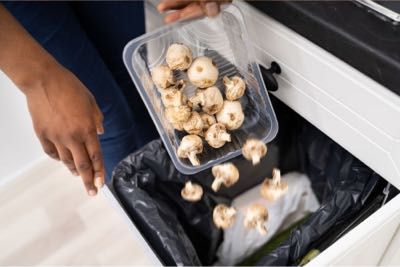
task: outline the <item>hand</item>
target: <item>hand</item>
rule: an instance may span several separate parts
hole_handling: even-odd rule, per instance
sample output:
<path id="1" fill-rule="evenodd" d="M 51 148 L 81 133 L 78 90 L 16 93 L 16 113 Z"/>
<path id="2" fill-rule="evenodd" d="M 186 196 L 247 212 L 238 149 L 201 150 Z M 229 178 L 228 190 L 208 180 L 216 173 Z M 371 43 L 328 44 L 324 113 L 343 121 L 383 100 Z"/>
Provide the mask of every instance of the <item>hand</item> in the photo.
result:
<path id="1" fill-rule="evenodd" d="M 160 13 L 170 10 L 177 10 L 167 15 L 164 19 L 165 23 L 171 23 L 180 20 L 201 17 L 205 15 L 210 17 L 217 16 L 220 11 L 220 5 L 231 2 L 232 1 L 226 0 L 172 0 L 161 0 L 157 8 Z"/>
<path id="2" fill-rule="evenodd" d="M 103 118 L 102 114 L 96 103 L 94 98 L 88 90 L 72 73 L 58 65 L 50 69 L 46 76 L 47 78 L 32 90 L 26 91 L 28 106 L 32 119 L 35 131 L 46 154 L 55 159 L 62 161 L 74 175 L 80 175 L 88 194 L 92 196 L 96 195 L 97 191 L 96 187 L 99 188 L 104 184 L 104 169 L 102 155 L 97 134 L 103 134 L 103 128 L 102 124 Z"/>

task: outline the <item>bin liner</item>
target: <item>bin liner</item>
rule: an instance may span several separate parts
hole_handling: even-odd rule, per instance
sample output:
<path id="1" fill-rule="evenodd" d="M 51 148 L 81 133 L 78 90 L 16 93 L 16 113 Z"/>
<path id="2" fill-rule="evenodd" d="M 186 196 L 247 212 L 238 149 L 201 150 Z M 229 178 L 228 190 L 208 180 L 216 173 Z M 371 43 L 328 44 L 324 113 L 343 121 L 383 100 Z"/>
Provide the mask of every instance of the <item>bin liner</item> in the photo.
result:
<path id="1" fill-rule="evenodd" d="M 310 177 L 311 181 L 324 181 L 325 186 L 318 188 L 320 197 L 323 203 L 319 209 L 314 213 L 301 225 L 294 229 L 290 236 L 272 252 L 261 258 L 257 265 L 290 265 L 297 264 L 299 259 L 307 253 L 311 245 L 334 227 L 344 222 L 362 209 L 368 198 L 377 187 L 378 184 L 384 180 L 377 174 L 317 129 L 306 122 L 303 122 L 302 129 L 299 135 L 298 143 L 300 151 L 303 151 L 302 158 L 303 170 Z"/>
<path id="2" fill-rule="evenodd" d="M 140 150 L 132 154 L 119 163 L 113 172 L 112 189 L 117 196 L 137 227 L 160 257 L 162 262 L 167 265 L 190 265 L 211 264 L 214 260 L 214 255 L 221 238 L 221 231 L 212 224 L 212 211 L 216 203 L 228 203 L 231 201 L 227 198 L 216 196 L 209 188 L 205 188 L 202 200 L 195 203 L 184 201 L 180 196 L 180 192 L 188 177 L 178 172 L 171 161 L 160 140 L 155 140 L 150 143 Z M 193 181 L 198 182 L 195 177 L 189 177 Z"/>

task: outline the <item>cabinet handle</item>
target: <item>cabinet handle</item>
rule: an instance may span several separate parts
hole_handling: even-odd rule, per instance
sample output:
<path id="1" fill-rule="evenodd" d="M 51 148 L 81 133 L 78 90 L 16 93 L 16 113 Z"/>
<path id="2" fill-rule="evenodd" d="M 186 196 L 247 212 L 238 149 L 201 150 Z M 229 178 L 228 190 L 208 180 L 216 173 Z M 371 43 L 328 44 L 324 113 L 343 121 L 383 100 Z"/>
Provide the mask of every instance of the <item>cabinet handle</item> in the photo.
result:
<path id="1" fill-rule="evenodd" d="M 279 74 L 281 73 L 281 69 L 278 63 L 277 63 L 273 61 L 271 64 L 270 68 L 267 69 L 261 65 L 260 66 L 261 71 L 267 90 L 273 92 L 278 90 L 278 83 L 273 74 Z"/>

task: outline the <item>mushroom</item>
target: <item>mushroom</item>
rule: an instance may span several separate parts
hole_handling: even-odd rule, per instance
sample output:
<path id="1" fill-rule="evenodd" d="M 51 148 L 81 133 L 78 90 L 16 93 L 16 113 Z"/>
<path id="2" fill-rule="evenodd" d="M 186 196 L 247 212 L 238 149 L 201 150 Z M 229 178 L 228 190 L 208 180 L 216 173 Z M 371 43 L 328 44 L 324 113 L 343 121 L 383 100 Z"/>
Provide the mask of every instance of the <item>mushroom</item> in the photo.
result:
<path id="1" fill-rule="evenodd" d="M 181 143 L 178 148 L 177 153 L 178 157 L 183 158 L 188 158 L 194 167 L 200 165 L 200 163 L 197 157 L 197 154 L 201 153 L 203 150 L 203 145 L 202 140 L 199 136 L 195 135 L 185 135 L 181 141 Z"/>
<path id="2" fill-rule="evenodd" d="M 232 226 L 235 220 L 236 216 L 236 209 L 233 207 L 229 207 L 223 204 L 219 204 L 214 208 L 213 213 L 213 221 L 217 228 L 221 228 L 224 229 L 228 228 Z"/>
<path id="3" fill-rule="evenodd" d="M 222 109 L 223 105 L 224 102 L 223 97 L 220 91 L 217 87 L 213 86 L 203 90 L 197 90 L 196 94 L 188 100 L 192 103 L 194 107 L 200 105 L 202 106 L 202 110 L 208 114 L 212 115 L 215 114 Z"/>
<path id="4" fill-rule="evenodd" d="M 173 106 L 167 107 L 165 109 L 165 115 L 169 122 L 174 125 L 178 125 L 180 123 L 182 124 L 188 120 L 191 114 L 191 110 L 188 106 L 184 105 L 182 105 L 177 107 Z"/>
<path id="5" fill-rule="evenodd" d="M 203 193 L 203 189 L 202 188 L 199 184 L 193 183 L 190 181 L 189 181 L 185 183 L 185 185 L 181 191 L 181 194 L 182 198 L 188 201 L 193 202 L 199 201 L 202 197 Z"/>
<path id="6" fill-rule="evenodd" d="M 265 156 L 267 152 L 267 147 L 265 143 L 257 139 L 252 138 L 247 140 L 246 141 L 242 149 L 242 153 L 244 157 L 248 160 L 251 160 L 253 165 L 255 165 L 259 163 L 261 158 Z"/>
<path id="7" fill-rule="evenodd" d="M 243 96 L 246 88 L 246 85 L 242 78 L 235 76 L 228 78 L 226 75 L 223 79 L 223 82 L 225 86 L 225 93 L 227 100 L 232 100 L 230 101 L 236 100 Z"/>
<path id="8" fill-rule="evenodd" d="M 252 204 L 252 205 L 248 207 L 245 217 L 244 222 L 244 226 L 249 229 L 256 228 L 261 235 L 265 235 L 267 234 L 267 230 L 265 226 L 266 225 L 264 225 L 268 218 L 268 213 L 267 208 L 260 204 Z"/>
<path id="9" fill-rule="evenodd" d="M 214 85 L 218 78 L 219 72 L 215 64 L 211 58 L 204 56 L 199 57 L 195 58 L 187 72 L 189 80 L 194 85 L 200 88 L 206 88 Z"/>
<path id="10" fill-rule="evenodd" d="M 232 163 L 224 163 L 226 164 L 217 165 L 212 167 L 212 173 L 215 178 L 212 184 L 212 188 L 216 193 L 220 188 L 223 183 L 227 188 L 231 186 L 237 182 L 239 178 L 239 172 L 236 166 Z"/>
<path id="11" fill-rule="evenodd" d="M 183 123 L 181 122 L 174 122 L 176 123 L 171 123 L 174 129 L 179 130 L 177 131 L 182 131 L 184 130 L 183 125 Z"/>
<path id="12" fill-rule="evenodd" d="M 214 116 L 212 115 L 210 115 L 204 112 L 201 112 L 200 115 L 203 121 L 203 130 L 205 130 L 209 129 L 210 126 L 216 123 L 216 120 Z"/>
<path id="13" fill-rule="evenodd" d="M 230 134 L 226 132 L 226 128 L 223 124 L 219 123 L 215 123 L 217 124 L 213 124 L 206 132 L 205 135 L 205 139 L 210 146 L 215 148 L 219 148 L 223 146 L 226 142 L 230 142 L 231 138 Z"/>
<path id="14" fill-rule="evenodd" d="M 181 106 L 186 105 L 187 101 L 187 97 L 186 96 L 182 90 L 185 86 L 184 80 L 180 80 L 178 83 L 161 91 L 161 98 L 163 103 L 165 107 L 177 107 Z"/>
<path id="15" fill-rule="evenodd" d="M 157 87 L 164 89 L 169 87 L 175 83 L 172 70 L 166 65 L 160 65 L 154 68 L 153 68 L 151 72 L 153 81 Z"/>
<path id="16" fill-rule="evenodd" d="M 189 68 L 192 62 L 192 53 L 190 49 L 190 48 L 183 44 L 175 43 L 171 45 L 170 45 L 166 53 L 166 61 L 169 67 L 173 70 L 185 70 Z"/>
<path id="17" fill-rule="evenodd" d="M 242 107 L 239 101 L 232 101 L 226 100 L 223 102 L 223 106 L 222 108 L 216 115 L 217 121 L 220 123 L 224 124 L 228 130 L 233 130 L 237 129 L 243 124 L 244 118 L 244 114 L 242 108 Z"/>
<path id="18" fill-rule="evenodd" d="M 202 134 L 203 130 L 203 121 L 201 117 L 198 112 L 194 111 L 193 111 L 187 121 L 183 123 L 183 127 L 186 132 L 190 134 L 198 134 L 196 135 Z"/>
<path id="19" fill-rule="evenodd" d="M 285 182 L 281 181 L 281 177 L 280 170 L 276 168 L 274 168 L 272 174 L 272 179 L 267 178 L 263 181 L 260 192 L 262 197 L 272 202 L 276 200 L 282 196 L 287 192 L 288 188 L 288 184 Z"/>

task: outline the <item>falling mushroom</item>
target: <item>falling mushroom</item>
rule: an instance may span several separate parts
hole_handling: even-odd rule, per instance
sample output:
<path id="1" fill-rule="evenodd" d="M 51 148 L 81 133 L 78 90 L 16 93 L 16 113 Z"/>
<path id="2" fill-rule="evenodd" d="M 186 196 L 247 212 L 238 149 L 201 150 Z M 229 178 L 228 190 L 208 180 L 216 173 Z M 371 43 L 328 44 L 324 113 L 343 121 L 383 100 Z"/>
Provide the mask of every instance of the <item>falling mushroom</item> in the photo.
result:
<path id="1" fill-rule="evenodd" d="M 246 141 L 242 149 L 242 153 L 244 157 L 248 160 L 251 160 L 253 165 L 255 165 L 259 163 L 261 158 L 265 156 L 267 152 L 267 147 L 265 143 L 260 140 L 252 138 L 247 140 Z"/>
<path id="2" fill-rule="evenodd" d="M 181 194 L 182 198 L 188 201 L 193 202 L 199 201 L 202 197 L 203 193 L 203 189 L 202 188 L 199 184 L 193 183 L 190 181 L 189 181 L 185 183 L 185 185 L 181 191 Z"/>
<path id="3" fill-rule="evenodd" d="M 230 78 L 229 79 L 226 75 L 223 79 L 223 82 L 225 86 L 225 93 L 227 100 L 229 100 L 233 101 L 238 99 L 242 97 L 244 94 L 246 87 L 246 85 L 242 78 L 238 76 L 234 76 Z"/>
<path id="4" fill-rule="evenodd" d="M 270 179 L 266 178 L 263 182 L 261 188 L 261 196 L 268 200 L 272 202 L 275 201 L 286 193 L 288 189 L 288 185 L 285 181 L 281 181 L 281 177 L 280 170 L 276 168 L 274 168 L 272 174 L 272 179 Z"/>
<path id="5" fill-rule="evenodd" d="M 249 229 L 256 228 L 261 235 L 265 235 L 267 234 L 267 230 L 264 224 L 268 219 L 268 213 L 267 208 L 260 204 L 255 203 L 248 207 L 244 221 L 244 226 Z"/>
<path id="6" fill-rule="evenodd" d="M 226 164 L 217 165 L 212 168 L 212 173 L 215 178 L 213 182 L 211 187 L 216 193 L 220 188 L 223 183 L 226 187 L 230 187 L 238 181 L 239 177 L 239 172 L 235 165 L 232 163 L 224 163 Z"/>
<path id="7" fill-rule="evenodd" d="M 202 140 L 199 136 L 195 135 L 187 135 L 182 138 L 181 143 L 178 148 L 177 153 L 178 157 L 183 158 L 188 158 L 190 162 L 191 162 L 193 166 L 197 166 L 200 165 L 199 158 L 198 160 L 197 154 L 201 153 L 203 150 L 203 145 Z"/>
<path id="8" fill-rule="evenodd" d="M 217 121 L 220 123 L 224 124 L 228 130 L 233 130 L 237 129 L 243 124 L 244 118 L 244 114 L 242 108 L 242 107 L 239 101 L 233 101 L 225 100 L 223 103 L 222 109 L 216 114 Z"/>
<path id="9" fill-rule="evenodd" d="M 171 86 L 175 83 L 172 70 L 166 65 L 160 65 L 154 68 L 153 68 L 151 72 L 153 81 L 157 87 L 163 89 L 167 88 Z"/>
<path id="10" fill-rule="evenodd" d="M 215 64 L 211 58 L 205 56 L 202 56 L 195 58 L 187 72 L 189 80 L 192 84 L 200 88 L 206 88 L 214 85 L 218 78 L 219 73 L 217 68 Z"/>
<path id="11" fill-rule="evenodd" d="M 221 228 L 224 229 L 228 228 L 232 226 L 235 220 L 236 216 L 236 209 L 232 207 L 229 207 L 223 204 L 219 204 L 214 208 L 213 213 L 213 221 L 217 228 Z"/>
<path id="12" fill-rule="evenodd" d="M 183 44 L 175 43 L 170 46 L 169 47 L 166 54 L 166 61 L 169 67 L 173 70 L 184 70 L 188 69 L 192 62 L 192 53 L 190 49 L 190 48 Z"/>
<path id="13" fill-rule="evenodd" d="M 230 142 L 231 138 L 230 134 L 226 132 L 226 129 L 224 125 L 220 123 L 214 123 L 205 133 L 205 139 L 210 146 L 215 148 L 219 148 L 223 146 L 226 142 Z"/>

